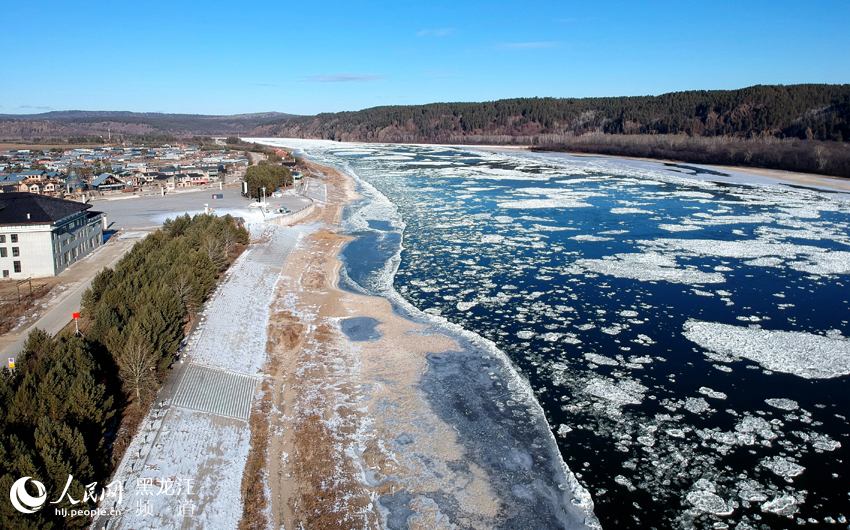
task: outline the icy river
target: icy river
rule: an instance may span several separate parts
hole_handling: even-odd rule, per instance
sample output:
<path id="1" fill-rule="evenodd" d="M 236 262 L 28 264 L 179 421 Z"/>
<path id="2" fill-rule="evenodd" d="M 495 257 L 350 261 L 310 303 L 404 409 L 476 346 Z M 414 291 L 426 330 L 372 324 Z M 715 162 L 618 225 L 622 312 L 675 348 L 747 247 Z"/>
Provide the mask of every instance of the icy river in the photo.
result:
<path id="1" fill-rule="evenodd" d="M 308 157 L 355 175 L 365 199 L 349 209 L 349 230 L 359 238 L 344 251 L 346 280 L 351 287 L 390 297 L 485 338 L 508 356 L 517 372 L 529 382 L 555 436 L 564 461 L 591 494 L 602 527 L 783 527 L 797 524 L 846 526 L 850 511 L 850 267 L 850 196 L 787 186 L 742 184 L 742 177 L 688 166 L 525 152 L 491 152 L 434 146 L 397 146 L 287 140 L 263 140 L 301 149 Z"/>

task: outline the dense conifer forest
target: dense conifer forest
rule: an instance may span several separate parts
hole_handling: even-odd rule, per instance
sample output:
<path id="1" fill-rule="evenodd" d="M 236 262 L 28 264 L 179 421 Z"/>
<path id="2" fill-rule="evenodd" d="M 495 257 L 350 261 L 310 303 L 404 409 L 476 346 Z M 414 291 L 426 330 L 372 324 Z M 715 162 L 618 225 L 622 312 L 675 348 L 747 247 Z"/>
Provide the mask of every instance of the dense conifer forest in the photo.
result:
<path id="1" fill-rule="evenodd" d="M 839 141 L 850 140 L 850 85 L 756 86 L 738 90 L 689 91 L 651 96 L 588 98 L 532 98 L 510 99 L 481 103 L 438 103 L 425 105 L 376 107 L 359 111 L 317 115 L 313 117 L 291 117 L 275 125 L 259 127 L 277 136 L 299 136 L 345 140 L 409 142 L 457 142 L 465 139 L 474 143 L 557 143 L 559 137 L 597 132 L 609 134 L 683 134 L 691 136 L 728 136 L 741 138 L 768 137 Z"/>
<path id="2" fill-rule="evenodd" d="M 84 485 L 97 481 L 99 489 L 106 485 L 113 469 L 154 398 L 200 308 L 221 275 L 249 242 L 247 231 L 231 216 L 188 215 L 167 221 L 163 228 L 141 241 L 111 269 L 99 272 L 83 299 L 81 336 L 68 331 L 54 338 L 39 330 L 31 333 L 13 371 L 4 368 L 0 377 L 0 445 L 0 489 L 7 492 L 15 480 L 28 475 L 45 484 L 50 502 L 60 495 L 69 474 L 75 478 L 69 492 L 76 501 L 82 498 Z M 0 518 L 5 529 L 80 527 L 87 525 L 87 518 L 67 519 L 55 515 L 51 504 L 34 514 L 22 515 L 7 502 L 0 503 Z"/>

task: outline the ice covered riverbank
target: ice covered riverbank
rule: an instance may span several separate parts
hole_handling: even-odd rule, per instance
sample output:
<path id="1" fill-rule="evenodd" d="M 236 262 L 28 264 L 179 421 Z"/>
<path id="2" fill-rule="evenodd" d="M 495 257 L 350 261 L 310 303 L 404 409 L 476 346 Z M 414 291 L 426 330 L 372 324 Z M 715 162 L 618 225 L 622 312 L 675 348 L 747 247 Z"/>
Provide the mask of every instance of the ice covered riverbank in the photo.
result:
<path id="1" fill-rule="evenodd" d="M 850 511 L 843 484 L 847 477 L 831 463 L 848 459 L 848 381 L 837 357 L 823 356 L 819 365 L 780 371 L 776 344 L 802 354 L 823 352 L 826 342 L 850 336 L 848 273 L 850 206 L 845 196 L 780 186 L 752 186 L 656 164 L 519 153 L 485 153 L 440 146 L 398 146 L 305 142 L 300 144 L 309 154 L 352 171 L 386 199 L 358 224 L 368 248 L 382 248 L 388 261 L 352 275 L 355 282 L 370 289 L 391 283 L 408 303 L 491 340 L 528 379 L 558 439 L 564 460 L 591 492 L 603 526 L 780 525 L 810 521 L 841 521 Z M 723 332 L 739 333 L 747 348 L 707 342 Z M 687 335 L 689 321 L 711 324 L 693 342 Z M 808 379 L 807 374 L 836 374 L 826 379 Z"/>
<path id="2" fill-rule="evenodd" d="M 358 231 L 342 231 L 341 218 L 347 227 L 370 221 L 354 212 L 384 205 L 367 201 L 342 212 L 353 195 L 352 181 L 341 173 L 325 169 L 326 200 L 317 209 L 322 228 L 311 235 L 289 261 L 273 311 L 270 368 L 273 382 L 268 393 L 272 424 L 268 454 L 272 525 L 294 526 L 320 523 L 324 527 L 383 527 L 387 528 L 468 526 L 477 528 L 532 527 L 595 528 L 591 497 L 563 463 L 538 404 L 504 358 L 472 338 L 398 312 L 388 300 L 366 289 L 339 289 L 336 274 L 343 273 L 343 286 L 361 272 L 383 274 L 386 243 L 372 240 L 360 241 Z M 361 252 L 357 260 L 359 271 L 352 267 L 350 251 Z M 341 270 L 338 251 L 345 246 Z M 368 332 L 359 332 L 368 322 Z"/>

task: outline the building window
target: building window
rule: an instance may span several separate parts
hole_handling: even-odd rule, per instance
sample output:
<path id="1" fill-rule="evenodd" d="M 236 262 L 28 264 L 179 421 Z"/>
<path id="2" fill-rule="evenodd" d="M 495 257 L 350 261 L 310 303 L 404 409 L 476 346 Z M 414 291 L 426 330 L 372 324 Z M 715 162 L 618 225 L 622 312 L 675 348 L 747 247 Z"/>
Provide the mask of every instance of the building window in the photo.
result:
<path id="1" fill-rule="evenodd" d="M 18 235 L 16 234 L 12 234 L 11 233 L 10 238 L 11 243 L 17 243 L 18 241 Z"/>
<path id="2" fill-rule="evenodd" d="M 20 254 L 19 247 L 12 247 L 12 253 L 13 257 L 18 257 Z"/>
<path id="3" fill-rule="evenodd" d="M 3 247 L 0 247 L 0 257 L 7 257 L 7 248 Z"/>
<path id="4" fill-rule="evenodd" d="M 9 270 L 4 270 L 2 271 L 2 275 L 4 278 L 8 278 L 9 276 Z"/>
<path id="5" fill-rule="evenodd" d="M 4 235 L 0 235 L 0 243 L 5 243 L 6 241 L 6 236 Z"/>
<path id="6" fill-rule="evenodd" d="M 13 261 L 13 268 L 15 273 L 20 273 L 21 271 L 21 262 L 19 261 Z"/>

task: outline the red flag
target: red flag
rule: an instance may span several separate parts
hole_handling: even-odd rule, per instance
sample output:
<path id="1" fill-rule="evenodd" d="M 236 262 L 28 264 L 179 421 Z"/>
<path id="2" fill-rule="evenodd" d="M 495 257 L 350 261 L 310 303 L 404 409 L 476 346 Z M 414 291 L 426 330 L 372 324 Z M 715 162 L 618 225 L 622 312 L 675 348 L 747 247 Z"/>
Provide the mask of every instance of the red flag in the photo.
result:
<path id="1" fill-rule="evenodd" d="M 80 317 L 80 312 L 73 312 L 72 314 L 72 318 L 75 319 L 79 319 Z"/>

